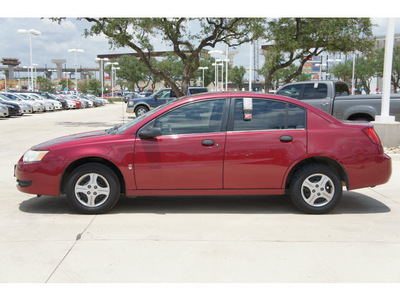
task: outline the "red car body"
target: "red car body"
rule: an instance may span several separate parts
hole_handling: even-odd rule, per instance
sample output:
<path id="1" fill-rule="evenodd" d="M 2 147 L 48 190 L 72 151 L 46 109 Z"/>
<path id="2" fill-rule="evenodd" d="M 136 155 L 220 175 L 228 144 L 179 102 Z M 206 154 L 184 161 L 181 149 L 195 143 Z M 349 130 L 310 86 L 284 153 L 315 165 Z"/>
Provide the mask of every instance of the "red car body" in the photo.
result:
<path id="1" fill-rule="evenodd" d="M 95 162 L 109 167 L 119 179 L 121 192 L 128 196 L 151 195 L 259 195 L 284 194 L 298 170 L 311 163 L 323 164 L 336 172 L 348 190 L 379 185 L 387 182 L 391 174 L 391 159 L 383 153 L 383 148 L 371 125 L 367 124 L 344 123 L 314 107 L 290 98 L 275 95 L 240 92 L 229 92 L 225 93 L 210 93 L 181 98 L 137 120 L 123 132 L 112 134 L 104 130 L 72 135 L 49 141 L 33 147 L 32 150 L 45 150 L 49 151 L 40 162 L 24 163 L 22 156 L 15 168 L 19 191 L 32 194 L 57 196 L 66 192 L 66 183 L 71 173 L 78 167 L 89 162 Z M 192 134 L 181 134 L 163 135 L 151 138 L 140 138 L 137 132 L 146 124 L 181 106 L 212 99 L 225 99 L 224 115 L 225 127 L 219 132 Z M 306 111 L 306 128 L 276 130 L 234 131 L 229 128 L 233 110 L 229 105 L 231 99 L 248 98 L 267 99 L 302 108 Z M 212 145 L 203 141 L 213 141 Z"/>

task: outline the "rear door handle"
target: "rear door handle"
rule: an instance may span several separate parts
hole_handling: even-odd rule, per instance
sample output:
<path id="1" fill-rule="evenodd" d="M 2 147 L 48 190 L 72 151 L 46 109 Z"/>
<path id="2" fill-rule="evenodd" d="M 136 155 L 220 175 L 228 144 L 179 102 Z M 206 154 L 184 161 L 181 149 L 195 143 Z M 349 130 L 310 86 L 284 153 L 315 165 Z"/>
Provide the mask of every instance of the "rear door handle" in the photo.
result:
<path id="1" fill-rule="evenodd" d="M 280 139 L 281 142 L 287 143 L 293 141 L 293 137 L 291 136 L 281 136 Z"/>
<path id="2" fill-rule="evenodd" d="M 214 140 L 205 139 L 207 140 L 203 140 L 202 143 L 203 146 L 212 146 L 216 143 L 215 142 Z"/>

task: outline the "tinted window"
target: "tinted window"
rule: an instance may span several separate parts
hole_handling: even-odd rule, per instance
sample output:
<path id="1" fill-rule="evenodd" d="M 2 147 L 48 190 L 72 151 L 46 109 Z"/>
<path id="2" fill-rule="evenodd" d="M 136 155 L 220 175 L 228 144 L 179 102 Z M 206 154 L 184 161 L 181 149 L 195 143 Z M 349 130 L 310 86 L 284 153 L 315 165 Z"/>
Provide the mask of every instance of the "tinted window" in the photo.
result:
<path id="1" fill-rule="evenodd" d="M 287 118 L 288 116 L 287 127 L 289 129 L 305 129 L 306 119 L 306 111 L 305 109 L 298 106 L 292 104 L 288 104 L 288 113 Z"/>
<path id="2" fill-rule="evenodd" d="M 317 85 L 313 84 L 315 83 L 311 83 L 309 84 L 305 84 L 303 95 L 302 99 L 320 99 L 327 98 L 328 94 L 327 89 L 327 85 L 324 83 L 320 83 Z M 316 86 L 317 88 L 314 87 Z"/>
<path id="3" fill-rule="evenodd" d="M 337 83 L 336 82 L 335 87 L 336 96 L 347 95 L 351 94 L 349 92 L 348 86 L 344 83 Z"/>
<path id="4" fill-rule="evenodd" d="M 221 131 L 222 120 L 225 103 L 225 99 L 197 102 L 182 106 L 161 116 L 154 121 L 151 126 L 160 127 L 163 135 L 184 134 L 209 133 Z"/>
<path id="5" fill-rule="evenodd" d="M 243 99 L 236 99 L 235 106 L 233 130 L 238 131 L 265 130 L 290 129 L 305 129 L 305 119 L 306 113 L 304 109 L 295 105 L 283 102 L 271 100 L 253 99 L 253 105 L 252 120 L 244 120 L 243 105 Z"/>
<path id="6" fill-rule="evenodd" d="M 189 88 L 189 94 L 195 94 L 208 92 L 207 88 Z"/>
<path id="7" fill-rule="evenodd" d="M 171 96 L 171 90 L 164 90 L 162 91 L 158 94 L 158 98 L 170 98 Z"/>
<path id="8" fill-rule="evenodd" d="M 300 84 L 296 85 L 291 85 L 283 87 L 283 88 L 276 93 L 279 95 L 285 96 L 297 99 L 299 99 L 302 86 L 303 85 Z"/>

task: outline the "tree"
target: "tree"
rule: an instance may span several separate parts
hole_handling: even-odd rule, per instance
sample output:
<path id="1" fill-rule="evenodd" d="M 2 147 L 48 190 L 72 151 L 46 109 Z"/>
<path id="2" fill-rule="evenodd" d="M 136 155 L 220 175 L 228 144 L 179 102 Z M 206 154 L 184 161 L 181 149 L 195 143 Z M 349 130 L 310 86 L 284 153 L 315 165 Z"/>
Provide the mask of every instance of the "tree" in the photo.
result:
<path id="1" fill-rule="evenodd" d="M 93 78 L 91 79 L 83 81 L 79 86 L 80 92 L 85 93 L 95 94 L 96 95 L 101 93 L 101 81 L 97 79 Z"/>
<path id="2" fill-rule="evenodd" d="M 372 32 L 372 24 L 369 18 L 282 18 L 269 21 L 265 36 L 271 44 L 265 54 L 265 74 L 266 90 L 269 90 L 273 74 L 277 71 L 287 67 L 296 62 L 298 63 L 296 70 L 286 78 L 285 82 L 289 82 L 295 77 L 301 74 L 303 66 L 311 57 L 320 55 L 323 52 L 335 53 L 338 52 L 346 53 L 357 50 L 366 53 L 371 51 L 373 45 Z"/>
<path id="3" fill-rule="evenodd" d="M 38 90 L 40 91 L 44 91 L 52 93 L 54 93 L 56 88 L 55 86 L 50 79 L 44 77 L 38 76 L 37 75 L 36 81 L 38 86 Z"/>
<path id="4" fill-rule="evenodd" d="M 204 83 L 203 80 L 203 70 L 199 69 L 194 72 L 194 82 L 195 80 L 195 83 L 197 78 L 201 78 L 201 85 L 205 87 L 209 86 L 212 82 L 215 86 L 215 77 L 214 66 L 212 66 L 215 60 L 211 57 L 207 57 L 200 60 L 200 67 L 205 67 L 209 68 L 204 70 Z"/>
<path id="5" fill-rule="evenodd" d="M 119 80 L 123 80 L 125 85 L 129 90 L 134 91 L 136 88 L 143 89 L 147 87 L 152 79 L 151 74 L 144 64 L 137 58 L 133 56 L 129 55 L 122 55 L 118 60 L 118 66 L 120 69 L 115 72 Z M 111 69 L 108 65 L 107 67 L 110 73 Z M 144 83 L 144 85 L 140 86 L 140 82 Z"/>
<path id="6" fill-rule="evenodd" d="M 285 68 L 277 70 L 271 77 L 270 86 L 271 89 L 278 89 L 281 85 L 281 83 L 288 83 L 294 80 L 303 81 L 311 80 L 309 76 L 303 73 L 295 77 L 291 77 L 290 75 L 294 73 L 296 73 L 297 68 L 298 67 L 293 64 L 291 64 L 291 65 Z M 261 73 L 265 72 L 264 66 L 260 71 Z M 289 76 L 290 80 L 288 81 Z"/>
<path id="7" fill-rule="evenodd" d="M 242 89 L 243 87 L 243 80 L 245 73 L 246 75 L 246 71 L 245 67 L 241 66 L 240 67 L 236 66 L 234 66 L 230 71 L 228 74 L 229 80 L 237 85 L 238 89 Z"/>
<path id="8" fill-rule="evenodd" d="M 72 86 L 73 88 L 75 84 L 70 78 L 66 79 L 65 80 L 64 78 L 59 81 L 59 86 L 60 84 L 63 90 L 68 87 L 69 91 L 70 90 Z"/>
<path id="9" fill-rule="evenodd" d="M 200 65 L 200 54 L 206 47 L 215 48 L 219 43 L 224 43 L 231 47 L 238 46 L 251 40 L 260 37 L 264 30 L 264 25 L 267 19 L 257 18 L 84 18 L 93 25 L 89 29 L 85 30 L 85 35 L 90 36 L 104 34 L 108 39 L 111 46 L 116 48 L 123 47 L 129 47 L 136 52 L 152 74 L 164 80 L 174 91 L 177 95 L 182 96 L 186 94 L 190 81 L 193 77 L 194 73 Z M 151 52 L 154 51 L 154 47 L 151 43 L 153 37 L 159 37 L 166 45 L 171 47 L 173 52 L 182 62 L 182 73 L 181 90 L 173 77 L 158 67 L 151 59 Z"/>
<path id="10" fill-rule="evenodd" d="M 394 87 L 395 92 L 397 93 L 397 91 L 400 87 L 400 46 L 395 46 L 393 49 L 393 55 L 392 70 L 391 83 Z M 379 70 L 378 72 L 378 76 L 383 77 L 384 55 L 385 50 L 384 48 L 376 51 L 376 57 Z"/>

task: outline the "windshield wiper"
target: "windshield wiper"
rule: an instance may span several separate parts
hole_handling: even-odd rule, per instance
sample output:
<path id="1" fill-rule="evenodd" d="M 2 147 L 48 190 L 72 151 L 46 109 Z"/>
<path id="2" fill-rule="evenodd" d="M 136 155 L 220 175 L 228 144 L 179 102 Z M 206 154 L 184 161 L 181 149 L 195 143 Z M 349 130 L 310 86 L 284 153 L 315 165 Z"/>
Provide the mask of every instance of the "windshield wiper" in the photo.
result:
<path id="1" fill-rule="evenodd" d="M 114 134 L 118 129 L 121 125 L 115 125 L 115 126 L 111 128 L 106 130 L 107 133 L 110 134 Z"/>

